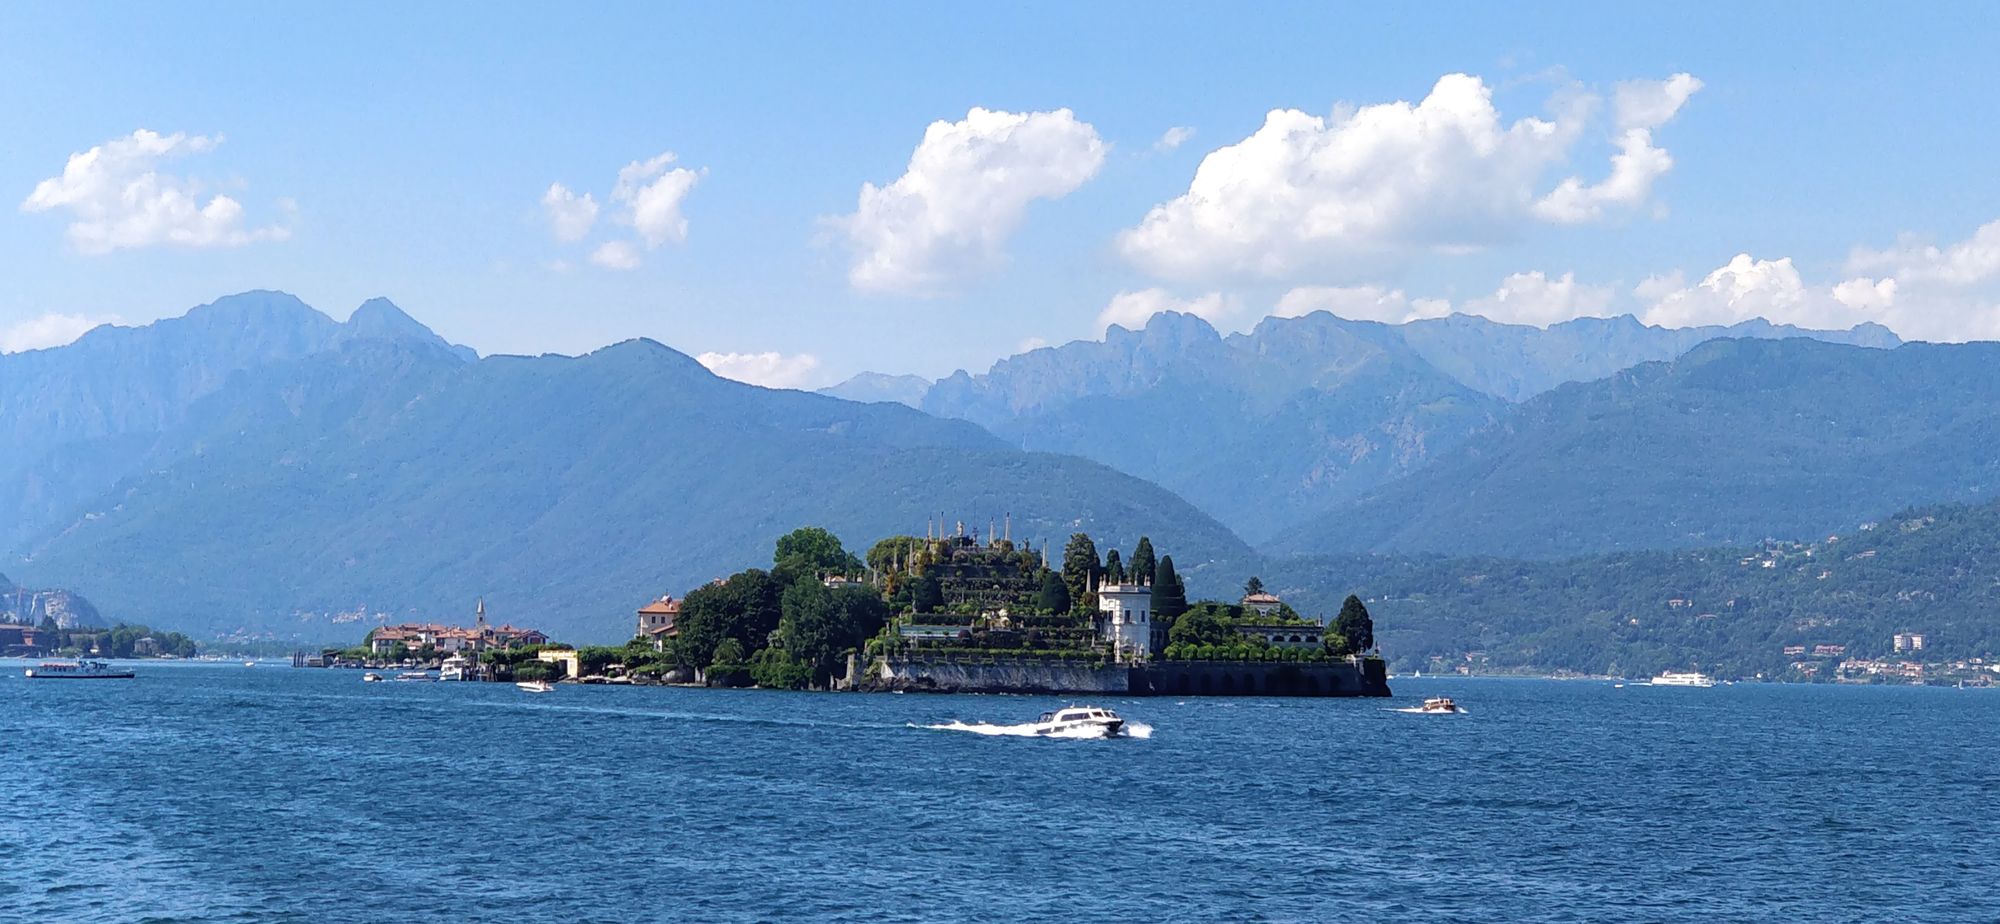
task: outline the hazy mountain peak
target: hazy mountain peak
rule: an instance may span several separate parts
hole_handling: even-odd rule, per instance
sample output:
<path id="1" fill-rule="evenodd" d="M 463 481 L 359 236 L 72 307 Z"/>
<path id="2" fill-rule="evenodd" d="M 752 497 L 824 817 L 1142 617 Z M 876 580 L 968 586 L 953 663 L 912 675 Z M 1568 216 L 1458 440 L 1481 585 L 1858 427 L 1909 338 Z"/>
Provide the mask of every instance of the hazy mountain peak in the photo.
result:
<path id="1" fill-rule="evenodd" d="M 932 387 L 932 380 L 914 374 L 894 375 L 875 372 L 861 372 L 838 384 L 818 389 L 819 394 L 863 403 L 894 402 L 915 408 L 920 407 L 925 393 Z"/>
<path id="2" fill-rule="evenodd" d="M 366 301 L 356 309 L 343 326 L 344 339 L 406 340 L 438 345 L 467 361 L 477 360 L 477 353 L 470 348 L 450 343 L 386 298 L 377 296 Z"/>

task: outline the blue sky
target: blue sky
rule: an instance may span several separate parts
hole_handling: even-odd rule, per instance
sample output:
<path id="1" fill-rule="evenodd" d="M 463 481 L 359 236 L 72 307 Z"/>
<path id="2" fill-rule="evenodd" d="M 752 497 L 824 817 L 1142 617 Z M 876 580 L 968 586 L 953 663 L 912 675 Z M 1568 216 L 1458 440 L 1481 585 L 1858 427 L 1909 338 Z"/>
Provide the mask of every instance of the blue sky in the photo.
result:
<path id="1" fill-rule="evenodd" d="M 1467 7 L 738 5 L 301 7 L 200 5 L 0 6 L 0 185 L 17 207 L 0 212 L 0 349 L 44 345 L 98 319 L 140 324 L 244 288 L 283 288 L 339 318 L 368 297 L 385 294 L 446 336 L 486 352 L 580 352 L 633 336 L 651 336 L 751 380 L 815 386 L 863 369 L 939 375 L 1178 306 L 1241 330 L 1268 313 L 1319 308 L 1390 321 L 1460 309 L 1525 323 L 1627 311 L 1664 324 L 1723 322 L 1753 315 L 1837 327 L 1872 319 L 1921 339 L 2000 338 L 2000 176 L 1994 171 L 1997 14 L 1988 7 L 1676 6 L 1671 16 L 1592 4 L 1516 10 Z M 544 200 L 554 183 L 597 207 L 581 237 L 564 241 Z M 95 167 L 64 178 L 73 156 L 104 146 Z"/>

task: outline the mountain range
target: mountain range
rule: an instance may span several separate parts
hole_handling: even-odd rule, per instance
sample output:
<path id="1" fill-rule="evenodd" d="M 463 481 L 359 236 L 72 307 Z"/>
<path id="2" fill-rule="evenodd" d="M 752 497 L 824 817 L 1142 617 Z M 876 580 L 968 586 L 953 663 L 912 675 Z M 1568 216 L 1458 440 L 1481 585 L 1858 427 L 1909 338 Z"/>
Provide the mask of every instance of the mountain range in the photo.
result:
<path id="1" fill-rule="evenodd" d="M 1908 506 L 1991 498 L 2000 457 L 2000 345 L 1900 344 L 1881 327 L 1815 332 L 1758 323 L 1671 331 L 1620 317 L 1530 328 L 1460 317 L 1393 325 L 1308 314 L 1225 335 L 1195 316 L 1163 313 L 1139 329 L 1009 357 L 981 375 L 867 377 L 823 394 L 761 388 L 716 377 L 692 358 L 653 341 L 631 340 L 582 356 L 476 356 L 378 298 L 339 323 L 283 293 L 253 291 L 141 328 L 103 327 L 64 347 L 0 357 L 0 502 L 6 570 L 32 585 L 79 590 L 111 619 L 202 633 L 344 641 L 372 618 L 460 619 L 482 596 L 494 617 L 589 641 L 620 638 L 636 604 L 767 560 L 775 537 L 799 525 L 826 525 L 858 550 L 879 538 L 964 518 L 976 533 L 1010 514 L 1015 539 L 1058 550 L 1072 531 L 1124 548 L 1143 534 L 1176 559 L 1196 595 L 1224 595 L 1251 572 L 1313 606 L 1362 587 L 1391 602 L 1408 598 L 1398 574 L 1467 581 L 1498 569 L 1582 587 L 1624 559 L 1777 540 L 1818 541 Z M 1583 625 L 1603 608 L 1588 596 L 1517 597 L 1547 601 L 1551 626 Z M 1486 645 L 1491 635 L 1453 630 L 1437 636 Z M 1413 609 L 1409 629 L 1450 620 Z"/>
<path id="2" fill-rule="evenodd" d="M 483 596 L 494 616 L 571 636 L 607 637 L 625 629 L 629 611 L 660 593 L 677 593 L 767 558 L 772 540 L 800 524 L 825 525 L 855 543 L 924 529 L 927 518 L 1011 518 L 1014 537 L 1056 546 L 1078 528 L 1109 536 L 1151 535 L 1191 564 L 1251 554 L 1228 530 L 1164 489 L 1083 459 L 1013 449 L 971 423 L 938 419 L 895 404 L 859 404 L 801 392 L 769 390 L 718 378 L 691 358 L 651 341 L 629 341 L 580 357 L 489 357 L 475 362 L 424 333 L 311 341 L 300 335 L 332 323 L 304 305 L 257 295 L 253 312 L 225 300 L 202 314 L 238 317 L 245 339 L 294 346 L 259 365 L 240 367 L 208 388 L 146 394 L 161 410 L 146 420 L 142 461 L 120 467 L 116 485 L 26 531 L 15 570 L 42 584 L 84 588 L 101 610 L 214 635 L 281 630 L 323 638 L 335 613 L 362 610 L 394 617 L 455 615 Z M 82 395 L 102 391 L 91 362 L 58 376 L 49 351 L 37 359 L 48 387 Z"/>

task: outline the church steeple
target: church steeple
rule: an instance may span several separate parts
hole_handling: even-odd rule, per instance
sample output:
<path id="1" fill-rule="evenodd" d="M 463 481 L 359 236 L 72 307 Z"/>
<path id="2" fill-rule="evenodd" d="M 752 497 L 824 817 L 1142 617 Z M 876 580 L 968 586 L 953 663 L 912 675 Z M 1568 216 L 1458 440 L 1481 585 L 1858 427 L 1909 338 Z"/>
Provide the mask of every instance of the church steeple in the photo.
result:
<path id="1" fill-rule="evenodd" d="M 476 610 L 476 627 L 483 629 L 487 626 L 483 596 L 478 599 Z"/>

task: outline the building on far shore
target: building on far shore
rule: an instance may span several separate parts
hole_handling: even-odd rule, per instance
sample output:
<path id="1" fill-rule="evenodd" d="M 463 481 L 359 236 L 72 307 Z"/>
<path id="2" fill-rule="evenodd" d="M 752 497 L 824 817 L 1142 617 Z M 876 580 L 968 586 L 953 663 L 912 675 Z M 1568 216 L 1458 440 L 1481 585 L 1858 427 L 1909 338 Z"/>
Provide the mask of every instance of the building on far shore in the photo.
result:
<path id="1" fill-rule="evenodd" d="M 1261 616 L 1269 616 L 1278 611 L 1283 605 L 1281 598 L 1276 595 L 1264 592 L 1245 595 L 1240 601 L 1240 605 L 1249 610 L 1254 611 Z"/>
<path id="2" fill-rule="evenodd" d="M 678 631 L 676 624 L 682 602 L 669 595 L 664 595 L 637 610 L 637 637 L 647 639 L 656 650 L 663 649 L 667 640 L 677 637 Z"/>
<path id="3" fill-rule="evenodd" d="M 1917 633 L 1899 633 L 1894 635 L 1892 640 L 1894 651 L 1899 652 L 1924 650 L 1925 644 L 1925 635 Z"/>
<path id="4" fill-rule="evenodd" d="M 482 598 L 476 606 L 474 626 L 468 628 L 431 623 L 409 623 L 379 627 L 370 633 L 368 644 L 373 654 L 382 655 L 390 654 L 399 643 L 411 650 L 429 647 L 441 653 L 469 652 L 474 654 L 491 649 L 515 648 L 548 643 L 549 637 L 539 630 L 503 625 L 495 628 L 487 623 Z"/>

